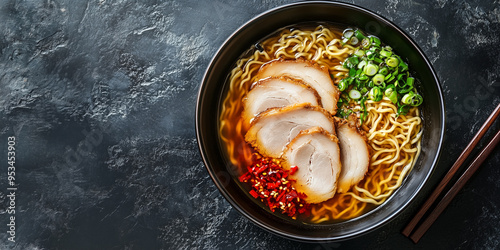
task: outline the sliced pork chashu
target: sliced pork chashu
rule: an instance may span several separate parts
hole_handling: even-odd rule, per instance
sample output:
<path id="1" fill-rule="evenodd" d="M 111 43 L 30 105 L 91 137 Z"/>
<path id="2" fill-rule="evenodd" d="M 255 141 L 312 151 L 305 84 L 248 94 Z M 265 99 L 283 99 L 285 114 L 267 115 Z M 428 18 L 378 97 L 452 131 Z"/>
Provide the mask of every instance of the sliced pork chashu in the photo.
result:
<path id="1" fill-rule="evenodd" d="M 245 140 L 255 148 L 263 155 L 268 157 L 279 158 L 287 145 L 300 131 L 315 127 L 320 127 L 332 134 L 335 134 L 335 130 L 334 123 L 329 113 L 320 107 L 307 104 L 296 104 L 282 108 L 271 108 L 261 113 L 251 121 L 251 125 L 245 136 Z"/>
<path id="2" fill-rule="evenodd" d="M 363 179 L 368 169 L 370 160 L 370 153 L 365 138 L 358 130 L 354 124 L 345 120 L 337 120 L 337 135 L 339 142 L 341 155 L 342 169 L 338 184 L 338 192 L 343 193 L 347 192 L 351 187 Z"/>
<path id="3" fill-rule="evenodd" d="M 286 77 L 272 77 L 260 80 L 254 84 L 244 101 L 244 107 L 243 116 L 244 120 L 248 122 L 258 114 L 270 108 L 279 107 L 284 107 L 292 104 L 303 103 L 309 103 L 314 106 L 321 105 L 321 101 L 317 92 L 313 89 L 302 82 L 302 81 Z"/>
<path id="4" fill-rule="evenodd" d="M 310 203 L 319 203 L 327 200 L 333 197 L 336 191 L 338 178 L 341 171 L 340 152 L 336 137 L 320 128 L 316 127 L 311 129 L 302 131 L 288 145 L 283 155 L 284 162 L 283 166 L 286 170 L 291 168 L 289 167 L 298 166 L 298 171 L 290 177 L 296 180 L 294 186 L 297 191 L 305 193 L 308 196 L 304 199 Z"/>
<path id="5" fill-rule="evenodd" d="M 256 77 L 259 79 L 263 79 L 269 77 L 287 76 L 293 78 L 301 80 L 311 87 L 316 90 L 321 98 L 322 106 L 333 115 L 336 113 L 338 99 L 340 93 L 338 89 L 334 84 L 326 67 L 321 66 L 313 61 L 301 60 L 286 60 L 280 59 L 268 63 L 262 66 Z"/>

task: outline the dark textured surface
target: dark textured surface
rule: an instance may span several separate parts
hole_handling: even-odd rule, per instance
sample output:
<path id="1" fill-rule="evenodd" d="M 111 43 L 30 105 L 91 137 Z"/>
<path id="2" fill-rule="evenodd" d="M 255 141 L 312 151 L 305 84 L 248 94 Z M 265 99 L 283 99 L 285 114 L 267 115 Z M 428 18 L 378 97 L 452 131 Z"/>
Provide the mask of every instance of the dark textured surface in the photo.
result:
<path id="1" fill-rule="evenodd" d="M 494 152 L 417 245 L 399 233 L 430 191 L 438 182 L 500 100 L 500 2 L 487 0 L 468 2 L 459 0 L 417 1 L 396 0 L 380 1 L 361 0 L 354 3 L 376 12 L 395 22 L 419 44 L 433 64 L 441 81 L 447 106 L 447 129 L 441 160 L 430 182 L 414 203 L 394 220 L 373 232 L 352 240 L 329 244 L 307 244 L 287 240 L 262 230 L 237 213 L 220 194 L 207 174 L 197 148 L 194 129 L 194 116 L 197 91 L 203 74 L 211 58 L 223 41 L 238 27 L 260 12 L 292 1 L 68 1 L 4 1 L 0 5 L 0 249 L 132 249 L 177 248 L 316 249 L 351 248 L 500 249 L 500 148 Z M 9 136 L 16 136 L 16 243 L 7 241 L 8 233 L 7 144 Z M 500 128 L 498 121 L 493 127 Z"/>

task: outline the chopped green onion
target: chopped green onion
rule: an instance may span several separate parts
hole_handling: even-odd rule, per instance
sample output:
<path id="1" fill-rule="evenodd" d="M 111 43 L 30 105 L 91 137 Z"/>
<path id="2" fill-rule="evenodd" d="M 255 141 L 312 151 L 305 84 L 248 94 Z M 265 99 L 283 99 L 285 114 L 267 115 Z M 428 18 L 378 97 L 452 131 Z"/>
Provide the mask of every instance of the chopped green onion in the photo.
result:
<path id="1" fill-rule="evenodd" d="M 398 81 L 402 81 L 402 78 L 406 75 L 404 74 L 399 74 L 397 78 Z"/>
<path id="2" fill-rule="evenodd" d="M 341 43 L 343 44 L 341 45 L 347 44 L 349 42 L 349 38 L 343 38 Z"/>
<path id="3" fill-rule="evenodd" d="M 359 57 L 355 56 L 352 56 L 348 58 L 344 61 L 343 67 L 349 69 L 355 67 L 359 62 Z"/>
<path id="4" fill-rule="evenodd" d="M 343 91 L 347 89 L 348 85 L 347 81 L 345 79 L 341 79 L 343 80 L 340 80 L 338 85 L 339 91 Z"/>
<path id="5" fill-rule="evenodd" d="M 385 76 L 389 73 L 387 72 L 389 72 L 387 67 L 382 67 L 384 68 L 379 69 L 379 73 Z"/>
<path id="6" fill-rule="evenodd" d="M 393 104 L 397 104 L 397 91 L 396 93 L 395 91 L 391 93 L 388 97 L 391 101 Z"/>
<path id="7" fill-rule="evenodd" d="M 365 38 L 365 36 L 360 32 L 362 31 L 356 30 L 355 29 L 354 34 L 359 40 L 361 40 Z"/>
<path id="8" fill-rule="evenodd" d="M 394 92 L 395 92 L 395 87 L 392 83 L 391 85 L 388 85 L 384 93 L 387 97 L 388 96 Z"/>
<path id="9" fill-rule="evenodd" d="M 357 90 L 353 89 L 349 92 L 349 97 L 352 99 L 356 100 L 360 98 L 361 97 L 361 93 Z"/>
<path id="10" fill-rule="evenodd" d="M 375 57 L 373 60 L 375 63 L 380 64 L 384 61 L 383 60 L 379 58 Z"/>
<path id="11" fill-rule="evenodd" d="M 402 94 L 410 92 L 413 88 L 413 81 L 411 80 L 406 82 L 402 81 L 396 81 L 397 87 L 399 93 Z M 400 82 L 403 82 L 403 84 L 400 84 Z"/>
<path id="12" fill-rule="evenodd" d="M 356 74 L 356 69 L 354 68 L 350 68 L 349 72 L 349 76 L 355 76 Z"/>
<path id="13" fill-rule="evenodd" d="M 423 100 L 423 97 L 419 94 L 415 94 L 414 99 L 412 101 L 411 105 L 414 106 L 420 106 L 418 105 L 422 104 Z"/>
<path id="14" fill-rule="evenodd" d="M 392 54 L 393 53 L 384 49 L 383 48 L 380 52 L 380 56 L 383 57 L 390 57 Z"/>
<path id="15" fill-rule="evenodd" d="M 398 66 L 399 62 L 399 61 L 396 57 L 392 56 L 394 57 L 390 57 L 385 60 L 387 61 L 385 61 L 388 66 L 393 68 L 397 66 Z"/>
<path id="16" fill-rule="evenodd" d="M 401 60 L 400 59 L 399 68 L 402 70 L 400 71 L 404 71 L 408 70 L 408 65 L 404 62 Z"/>
<path id="17" fill-rule="evenodd" d="M 401 115 L 406 115 L 409 110 L 409 107 L 407 105 L 403 105 L 399 107 L 398 110 L 397 114 L 398 116 Z"/>
<path id="18" fill-rule="evenodd" d="M 357 56 L 353 56 L 349 58 L 348 59 L 353 67 L 357 65 L 359 62 L 359 57 Z"/>
<path id="19" fill-rule="evenodd" d="M 416 94 L 413 92 L 409 92 L 402 97 L 401 102 L 404 104 L 414 106 L 418 106 L 422 103 L 423 99 L 420 94 Z"/>
<path id="20" fill-rule="evenodd" d="M 361 123 L 366 119 L 367 115 L 367 111 L 365 103 L 366 99 L 366 97 L 363 97 L 360 101 L 360 105 L 362 108 L 362 112 L 360 116 L 361 122 Z"/>
<path id="21" fill-rule="evenodd" d="M 373 87 L 370 91 L 368 96 L 369 96 L 370 99 L 377 102 L 381 100 L 382 100 L 383 96 L 381 89 L 377 87 Z"/>
<path id="22" fill-rule="evenodd" d="M 364 67 L 367 63 L 368 62 L 364 60 L 362 61 L 358 64 L 358 69 L 360 69 Z"/>
<path id="23" fill-rule="evenodd" d="M 359 43 L 359 39 L 356 37 L 354 36 L 350 38 L 350 44 L 354 46 L 355 46 Z"/>
<path id="24" fill-rule="evenodd" d="M 382 89 L 385 89 L 386 87 L 386 82 L 382 82 L 380 86 L 378 86 Z"/>
<path id="25" fill-rule="evenodd" d="M 376 55 L 375 51 L 369 50 L 367 52 L 366 50 L 366 54 L 365 52 L 367 58 L 370 60 L 373 60 L 374 59 Z"/>
<path id="26" fill-rule="evenodd" d="M 357 50 L 356 50 L 354 54 L 359 57 L 363 57 L 365 54 L 364 50 L 359 49 Z"/>
<path id="27" fill-rule="evenodd" d="M 369 39 L 368 38 L 364 38 L 361 43 L 361 46 L 366 49 L 367 47 L 368 49 L 371 44 Z"/>
<path id="28" fill-rule="evenodd" d="M 379 45 L 380 47 L 381 42 L 379 38 L 374 36 L 370 36 L 370 40 L 373 45 L 378 47 Z"/>
<path id="29" fill-rule="evenodd" d="M 393 73 L 393 76 L 395 76 L 399 74 L 398 68 L 394 68 L 393 70 L 395 70 L 391 73 Z"/>
<path id="30" fill-rule="evenodd" d="M 384 81 L 384 75 L 380 74 L 376 74 L 372 79 L 372 81 L 373 81 L 375 85 L 379 85 L 383 83 Z"/>
<path id="31" fill-rule="evenodd" d="M 355 78 L 351 77 L 346 79 L 348 80 L 348 83 L 349 85 L 352 84 L 352 83 Z"/>
<path id="32" fill-rule="evenodd" d="M 406 94 L 402 97 L 401 102 L 404 104 L 409 105 L 412 101 L 414 95 L 413 92 L 410 92 Z"/>
<path id="33" fill-rule="evenodd" d="M 347 29 L 343 31 L 342 44 L 349 44 L 355 46 L 355 52 L 343 62 L 343 67 L 347 69 L 346 72 L 338 73 L 334 76 L 346 77 L 338 82 L 338 87 L 341 92 L 341 98 L 337 104 L 339 109 L 336 115 L 344 118 L 352 112 L 347 107 L 354 99 L 361 107 L 360 116 L 361 124 L 366 119 L 367 115 L 366 100 L 380 101 L 385 96 L 393 103 L 397 106 L 397 115 L 405 115 L 412 106 L 418 106 L 422 104 L 423 99 L 421 95 L 417 93 L 415 86 L 415 80 L 410 74 L 408 70 L 408 64 L 389 46 L 382 44 L 379 38 L 374 36 L 365 36 L 362 31 L 355 29 Z"/>
<path id="34" fill-rule="evenodd" d="M 352 110 L 348 109 L 347 110 L 343 109 L 339 109 L 339 112 L 338 113 L 342 118 L 347 119 L 348 117 L 352 112 Z"/>
<path id="35" fill-rule="evenodd" d="M 351 38 L 354 33 L 355 32 L 351 29 L 346 29 L 345 31 L 344 29 L 343 36 L 348 39 Z"/>
<path id="36" fill-rule="evenodd" d="M 375 85 L 374 83 L 371 79 L 369 82 L 368 80 L 367 87 L 373 88 L 372 87 L 376 86 Z"/>
<path id="37" fill-rule="evenodd" d="M 359 79 L 355 79 L 354 82 L 356 87 L 354 88 L 359 89 L 360 89 L 362 86 L 363 88 L 362 83 Z"/>
<path id="38" fill-rule="evenodd" d="M 368 76 L 372 76 L 376 74 L 378 70 L 378 66 L 374 64 L 367 64 L 364 68 L 364 73 Z"/>
<path id="39" fill-rule="evenodd" d="M 397 99 L 397 92 L 395 90 L 395 86 L 391 84 L 392 85 L 387 86 L 386 91 L 385 89 L 384 95 L 388 97 L 391 101 L 392 103 L 396 104 L 398 100 Z"/>
<path id="40" fill-rule="evenodd" d="M 408 77 L 406 83 L 408 85 L 412 87 L 413 87 L 414 79 L 413 77 Z"/>
<path id="41" fill-rule="evenodd" d="M 389 77 L 386 76 L 385 78 L 386 82 L 392 82 L 394 80 L 395 76 L 393 75 Z"/>

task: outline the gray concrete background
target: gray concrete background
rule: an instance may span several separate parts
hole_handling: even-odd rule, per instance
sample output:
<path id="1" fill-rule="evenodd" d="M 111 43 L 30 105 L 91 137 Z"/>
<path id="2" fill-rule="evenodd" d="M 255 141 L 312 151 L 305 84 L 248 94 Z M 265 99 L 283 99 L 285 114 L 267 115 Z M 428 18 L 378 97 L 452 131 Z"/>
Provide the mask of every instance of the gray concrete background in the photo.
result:
<path id="1" fill-rule="evenodd" d="M 223 41 L 238 27 L 259 13 L 291 1 L 268 0 L 264 1 L 131 1 L 81 0 L 12 1 L 4 0 L 0 3 L 0 241 L 0 249 L 209 249 L 368 249 L 498 249 L 500 245 L 500 167 L 500 154 L 497 148 L 417 246 L 399 233 L 432 188 L 437 183 L 500 100 L 500 1 L 424 0 L 351 1 L 390 19 L 408 33 L 421 47 L 433 64 L 441 81 L 447 105 L 447 128 L 444 149 L 438 168 L 421 196 L 394 220 L 373 232 L 349 241 L 329 244 L 308 244 L 287 240 L 260 229 L 234 210 L 216 188 L 205 169 L 197 148 L 194 127 L 194 116 L 197 91 L 209 61 Z M 10 136 L 16 137 L 16 243 L 8 242 L 8 222 L 7 143 Z"/>

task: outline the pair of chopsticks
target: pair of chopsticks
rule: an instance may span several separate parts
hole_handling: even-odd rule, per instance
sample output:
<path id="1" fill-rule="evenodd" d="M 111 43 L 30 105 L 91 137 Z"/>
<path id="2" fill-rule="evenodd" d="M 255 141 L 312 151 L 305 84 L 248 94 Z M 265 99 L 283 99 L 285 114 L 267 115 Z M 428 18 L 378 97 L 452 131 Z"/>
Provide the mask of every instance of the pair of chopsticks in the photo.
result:
<path id="1" fill-rule="evenodd" d="M 500 140 L 500 129 L 492 139 L 467 168 L 458 180 L 449 190 L 425 220 L 414 230 L 419 222 L 445 188 L 480 140 L 493 123 L 500 113 L 500 103 L 488 118 L 467 146 L 434 191 L 415 216 L 404 229 L 402 232 L 405 236 L 409 237 L 416 244 L 433 223 L 480 166 L 495 147 Z"/>

